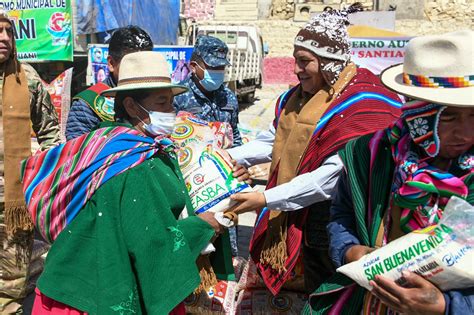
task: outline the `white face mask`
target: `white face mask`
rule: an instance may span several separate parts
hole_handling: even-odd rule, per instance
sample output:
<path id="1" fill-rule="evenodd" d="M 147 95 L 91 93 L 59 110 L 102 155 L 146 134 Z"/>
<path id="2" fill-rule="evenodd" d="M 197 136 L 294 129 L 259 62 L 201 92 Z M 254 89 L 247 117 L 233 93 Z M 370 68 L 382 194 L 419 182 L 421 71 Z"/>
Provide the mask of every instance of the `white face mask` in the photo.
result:
<path id="1" fill-rule="evenodd" d="M 149 111 L 144 108 L 140 103 L 136 102 L 140 107 L 148 113 L 150 119 L 150 123 L 148 124 L 144 122 L 139 118 L 142 121 L 144 129 L 152 136 L 165 135 L 170 135 L 173 130 L 176 118 L 176 113 L 172 112 L 164 113 L 166 112 Z"/>

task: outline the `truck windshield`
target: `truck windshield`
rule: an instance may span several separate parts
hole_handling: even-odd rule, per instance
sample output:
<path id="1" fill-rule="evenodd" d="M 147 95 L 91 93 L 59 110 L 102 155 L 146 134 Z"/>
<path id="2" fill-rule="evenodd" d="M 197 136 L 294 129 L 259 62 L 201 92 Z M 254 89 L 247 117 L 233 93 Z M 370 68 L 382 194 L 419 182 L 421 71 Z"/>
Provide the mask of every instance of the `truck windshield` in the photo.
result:
<path id="1" fill-rule="evenodd" d="M 197 33 L 202 34 L 205 32 L 206 35 L 213 36 L 220 39 L 227 44 L 231 48 L 243 49 L 245 50 L 251 48 L 252 52 L 256 52 L 256 45 L 254 40 L 249 36 L 247 32 L 243 31 L 235 32 L 237 31 L 227 31 L 207 30 L 205 31 L 200 31 Z M 250 47 L 248 46 L 250 43 Z"/>
<path id="2" fill-rule="evenodd" d="M 207 30 L 206 35 L 213 36 L 220 39 L 221 40 L 227 44 L 237 44 L 237 33 L 235 32 L 228 32 L 216 31 L 218 32 L 212 31 L 208 31 Z"/>

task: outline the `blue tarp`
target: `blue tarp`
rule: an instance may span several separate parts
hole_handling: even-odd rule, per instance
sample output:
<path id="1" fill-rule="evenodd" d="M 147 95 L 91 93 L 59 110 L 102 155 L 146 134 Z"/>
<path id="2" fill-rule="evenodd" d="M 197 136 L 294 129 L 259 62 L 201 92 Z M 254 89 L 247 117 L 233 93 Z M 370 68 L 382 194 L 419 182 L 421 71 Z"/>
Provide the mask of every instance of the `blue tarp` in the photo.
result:
<path id="1" fill-rule="evenodd" d="M 155 45 L 175 45 L 177 40 L 177 34 L 179 23 L 180 0 L 143 0 L 139 1 L 133 0 L 76 0 L 77 12 L 77 34 L 89 34 L 103 32 L 129 25 L 138 25 L 147 31 L 152 38 Z"/>

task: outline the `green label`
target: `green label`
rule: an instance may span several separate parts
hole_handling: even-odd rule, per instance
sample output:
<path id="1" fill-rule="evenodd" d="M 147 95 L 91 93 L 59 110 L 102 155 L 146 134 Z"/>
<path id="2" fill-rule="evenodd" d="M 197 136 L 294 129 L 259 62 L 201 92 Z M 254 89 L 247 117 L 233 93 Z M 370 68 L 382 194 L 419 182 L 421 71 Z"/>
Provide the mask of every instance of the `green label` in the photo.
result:
<path id="1" fill-rule="evenodd" d="M 214 199 L 215 198 L 220 195 L 221 191 L 225 193 L 226 191 L 221 185 L 217 184 L 214 185 L 216 186 L 209 186 L 204 189 L 202 189 L 193 201 L 193 205 L 196 209 L 197 208 L 201 206 L 210 200 Z"/>
<path id="2" fill-rule="evenodd" d="M 49 61 L 53 60 L 72 61 L 73 57 L 73 43 L 71 5 L 69 0 L 0 0 L 0 9 L 4 9 L 7 13 L 14 26 L 15 36 L 18 54 L 18 59 L 25 61 Z"/>
<path id="3" fill-rule="evenodd" d="M 364 269 L 364 273 L 368 281 L 373 280 L 376 275 L 381 275 L 389 271 L 402 265 L 407 262 L 432 250 L 442 243 L 445 238 L 449 237 L 449 236 L 454 230 L 442 224 L 434 229 L 432 234 L 427 238 L 416 243 L 409 247 L 397 252 L 381 261 L 380 261 Z"/>

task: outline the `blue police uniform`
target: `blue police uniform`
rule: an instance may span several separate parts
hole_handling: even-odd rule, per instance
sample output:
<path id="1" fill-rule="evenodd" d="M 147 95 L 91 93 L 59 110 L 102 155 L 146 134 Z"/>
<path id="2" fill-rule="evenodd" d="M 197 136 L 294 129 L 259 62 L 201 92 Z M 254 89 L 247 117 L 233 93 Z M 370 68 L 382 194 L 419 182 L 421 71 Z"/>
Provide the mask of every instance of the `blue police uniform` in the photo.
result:
<path id="1" fill-rule="evenodd" d="M 242 140 L 241 135 L 238 129 L 238 115 L 239 107 L 237 99 L 234 93 L 228 88 L 223 85 L 217 90 L 212 92 L 213 93 L 211 99 L 205 96 L 199 89 L 196 84 L 192 79 L 192 74 L 178 84 L 186 86 L 190 89 L 188 92 L 175 96 L 173 104 L 177 112 L 180 111 L 187 111 L 206 121 L 217 121 L 230 123 L 233 129 L 233 146 L 238 146 L 242 144 Z"/>

